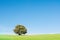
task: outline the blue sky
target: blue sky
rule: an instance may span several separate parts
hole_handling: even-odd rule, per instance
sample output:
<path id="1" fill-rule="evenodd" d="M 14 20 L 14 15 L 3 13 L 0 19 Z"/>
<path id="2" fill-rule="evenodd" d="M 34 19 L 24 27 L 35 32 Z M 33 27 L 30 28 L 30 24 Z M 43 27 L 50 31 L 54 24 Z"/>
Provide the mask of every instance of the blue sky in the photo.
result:
<path id="1" fill-rule="evenodd" d="M 26 26 L 26 27 L 28 30 L 28 34 L 34 34 L 47 33 L 60 33 L 60 1 L 58 0 L 0 0 L 0 34 L 14 34 L 13 30 L 17 24 L 21 24 L 25 26 Z"/>

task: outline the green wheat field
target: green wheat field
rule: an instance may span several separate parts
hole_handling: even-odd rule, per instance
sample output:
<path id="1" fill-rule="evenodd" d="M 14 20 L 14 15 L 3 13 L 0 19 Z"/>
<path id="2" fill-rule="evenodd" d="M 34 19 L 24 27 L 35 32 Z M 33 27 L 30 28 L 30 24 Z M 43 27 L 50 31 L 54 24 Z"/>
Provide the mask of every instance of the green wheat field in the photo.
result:
<path id="1" fill-rule="evenodd" d="M 39 34 L 41 35 L 24 35 L 20 36 L 16 35 L 18 36 L 14 35 L 0 35 L 0 40 L 60 40 L 60 34 L 41 34 L 43 35 Z"/>

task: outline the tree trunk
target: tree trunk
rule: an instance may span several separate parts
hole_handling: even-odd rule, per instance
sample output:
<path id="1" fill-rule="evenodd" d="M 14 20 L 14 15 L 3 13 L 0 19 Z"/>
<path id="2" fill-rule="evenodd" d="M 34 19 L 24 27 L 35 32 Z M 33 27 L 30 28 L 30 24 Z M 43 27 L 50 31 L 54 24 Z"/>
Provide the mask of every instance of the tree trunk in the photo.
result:
<path id="1" fill-rule="evenodd" d="M 22 34 L 17 34 L 20 35 Z"/>

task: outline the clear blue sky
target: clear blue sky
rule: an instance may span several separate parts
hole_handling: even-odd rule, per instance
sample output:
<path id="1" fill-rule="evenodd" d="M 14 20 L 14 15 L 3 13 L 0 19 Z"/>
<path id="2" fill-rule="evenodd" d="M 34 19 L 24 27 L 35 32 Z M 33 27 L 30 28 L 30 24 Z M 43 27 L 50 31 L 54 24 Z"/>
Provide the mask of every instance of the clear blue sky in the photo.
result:
<path id="1" fill-rule="evenodd" d="M 58 0 L 0 0 L 0 34 L 11 34 L 9 33 L 14 34 L 13 30 L 17 24 L 21 24 L 25 26 L 26 26 L 26 27 L 28 30 L 28 34 L 34 34 L 47 33 L 60 33 L 60 1 Z"/>

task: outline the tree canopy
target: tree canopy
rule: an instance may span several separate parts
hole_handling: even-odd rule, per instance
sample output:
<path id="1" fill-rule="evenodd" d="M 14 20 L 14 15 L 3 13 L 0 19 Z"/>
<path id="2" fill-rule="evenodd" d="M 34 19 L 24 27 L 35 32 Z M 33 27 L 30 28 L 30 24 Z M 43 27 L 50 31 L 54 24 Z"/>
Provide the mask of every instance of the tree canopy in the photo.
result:
<path id="1" fill-rule="evenodd" d="M 25 26 L 21 25 L 17 25 L 14 30 L 15 33 L 19 35 L 26 34 L 27 32 L 27 30 Z"/>

